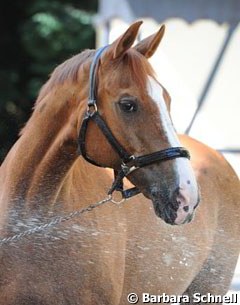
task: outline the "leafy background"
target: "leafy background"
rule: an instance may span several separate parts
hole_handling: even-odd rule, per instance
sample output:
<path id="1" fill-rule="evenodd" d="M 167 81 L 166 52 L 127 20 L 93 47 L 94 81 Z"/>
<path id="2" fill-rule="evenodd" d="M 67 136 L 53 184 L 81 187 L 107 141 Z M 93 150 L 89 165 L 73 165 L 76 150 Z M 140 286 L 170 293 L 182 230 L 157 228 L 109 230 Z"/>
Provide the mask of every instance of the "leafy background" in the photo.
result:
<path id="1" fill-rule="evenodd" d="M 92 18 L 97 10 L 97 0 L 63 0 L 59 1 L 51 0 L 26 0 L 22 1 L 18 0 L 13 1 L 5 0 L 0 1 L 0 27 L 1 31 L 0 46 L 0 164 L 11 147 L 17 139 L 19 131 L 28 119 L 30 114 L 39 90 L 46 80 L 53 69 L 64 60 L 85 49 L 95 47 L 95 32 L 92 26 Z"/>

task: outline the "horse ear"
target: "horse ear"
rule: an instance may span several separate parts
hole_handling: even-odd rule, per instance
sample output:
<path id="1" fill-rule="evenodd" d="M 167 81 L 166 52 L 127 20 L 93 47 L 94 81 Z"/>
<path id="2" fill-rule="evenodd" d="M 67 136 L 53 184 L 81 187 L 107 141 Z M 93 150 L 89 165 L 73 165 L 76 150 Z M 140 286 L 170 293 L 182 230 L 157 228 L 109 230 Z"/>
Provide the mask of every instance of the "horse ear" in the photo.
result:
<path id="1" fill-rule="evenodd" d="M 138 43 L 135 47 L 135 49 L 147 58 L 149 58 L 154 54 L 160 43 L 163 37 L 165 30 L 165 25 L 162 25 L 158 32 L 144 39 Z"/>
<path id="2" fill-rule="evenodd" d="M 134 42 L 138 33 L 139 28 L 143 22 L 142 21 L 138 21 L 138 22 L 133 23 L 126 31 L 125 33 L 112 43 L 109 49 L 109 51 L 112 51 L 114 60 L 115 59 L 121 57 L 132 45 Z"/>

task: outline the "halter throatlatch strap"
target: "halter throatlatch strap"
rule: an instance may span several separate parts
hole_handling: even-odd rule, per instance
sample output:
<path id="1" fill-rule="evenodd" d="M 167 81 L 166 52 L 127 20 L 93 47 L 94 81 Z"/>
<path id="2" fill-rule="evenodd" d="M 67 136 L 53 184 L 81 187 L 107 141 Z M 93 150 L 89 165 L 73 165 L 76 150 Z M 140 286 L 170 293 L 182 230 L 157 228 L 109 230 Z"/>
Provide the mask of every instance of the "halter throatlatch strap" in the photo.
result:
<path id="1" fill-rule="evenodd" d="M 125 150 L 112 133 L 110 129 L 97 110 L 97 98 L 96 94 L 97 88 L 96 80 L 97 76 L 97 69 L 100 57 L 103 52 L 108 46 L 106 46 L 97 50 L 92 62 L 90 69 L 89 85 L 89 91 L 88 108 L 82 123 L 79 134 L 78 141 L 78 145 L 79 153 L 89 162 L 100 167 L 104 167 L 89 157 L 86 151 L 86 134 L 89 121 L 92 120 L 97 125 L 104 135 L 107 140 L 118 155 L 122 161 L 120 170 L 114 170 L 115 179 L 107 194 L 111 195 L 115 191 L 121 191 L 123 198 L 129 198 L 140 193 L 140 190 L 136 187 L 125 190 L 123 188 L 123 178 L 127 176 L 134 171 L 145 166 L 155 163 L 182 157 L 190 159 L 190 154 L 184 147 L 173 147 L 141 156 L 137 156 L 131 155 Z"/>

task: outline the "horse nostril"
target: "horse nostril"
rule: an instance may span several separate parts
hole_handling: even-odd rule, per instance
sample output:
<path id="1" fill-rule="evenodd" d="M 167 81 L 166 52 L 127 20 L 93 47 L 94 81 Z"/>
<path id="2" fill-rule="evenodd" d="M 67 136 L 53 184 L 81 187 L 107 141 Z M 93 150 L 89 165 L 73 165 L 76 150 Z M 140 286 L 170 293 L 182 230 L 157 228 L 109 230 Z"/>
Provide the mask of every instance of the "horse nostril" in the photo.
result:
<path id="1" fill-rule="evenodd" d="M 189 211 L 189 206 L 184 206 L 183 209 L 186 213 L 187 212 Z"/>
<path id="2" fill-rule="evenodd" d="M 176 211 L 178 210 L 181 203 L 181 201 L 179 200 L 175 200 L 171 201 L 171 208 Z"/>

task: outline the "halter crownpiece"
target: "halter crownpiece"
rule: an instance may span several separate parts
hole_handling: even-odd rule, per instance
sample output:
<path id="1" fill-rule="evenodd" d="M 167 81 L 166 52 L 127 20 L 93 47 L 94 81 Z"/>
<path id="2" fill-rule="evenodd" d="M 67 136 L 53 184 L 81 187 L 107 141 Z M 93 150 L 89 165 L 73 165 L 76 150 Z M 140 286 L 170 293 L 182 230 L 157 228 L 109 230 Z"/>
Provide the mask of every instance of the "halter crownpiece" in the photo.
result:
<path id="1" fill-rule="evenodd" d="M 83 156 L 85 160 L 99 167 L 104 167 L 92 159 L 87 155 L 85 144 L 86 140 L 86 134 L 89 121 L 92 120 L 100 129 L 112 147 L 117 153 L 122 161 L 120 170 L 114 170 L 115 179 L 107 194 L 111 195 L 115 191 L 120 191 L 123 198 L 129 198 L 142 192 L 136 187 L 125 190 L 123 190 L 123 178 L 127 176 L 134 171 L 138 169 L 157 162 L 169 160 L 182 157 L 190 159 L 190 154 L 184 147 L 173 147 L 141 156 L 130 155 L 121 145 L 115 137 L 99 113 L 97 107 L 97 83 L 96 85 L 98 63 L 101 56 L 104 51 L 108 46 L 108 45 L 97 50 L 90 67 L 88 107 L 80 129 L 78 140 L 78 147 L 79 153 Z"/>

